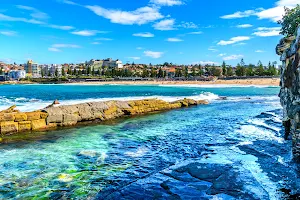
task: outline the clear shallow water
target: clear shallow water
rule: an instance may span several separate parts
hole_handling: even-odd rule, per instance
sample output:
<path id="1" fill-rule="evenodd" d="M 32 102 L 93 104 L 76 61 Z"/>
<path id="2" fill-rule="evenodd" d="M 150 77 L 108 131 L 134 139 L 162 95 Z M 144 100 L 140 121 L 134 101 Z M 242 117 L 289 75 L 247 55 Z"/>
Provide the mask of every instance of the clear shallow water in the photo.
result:
<path id="1" fill-rule="evenodd" d="M 258 88 L 252 87 L 240 88 L 214 88 L 135 86 L 74 86 L 52 85 L 30 85 L 26 86 L 0 86 L 0 96 L 11 101 L 5 101 L 4 107 L 16 102 L 24 108 L 49 102 L 56 98 L 63 102 L 80 102 L 87 99 L 120 98 L 124 99 L 145 96 L 157 96 L 166 99 L 189 96 L 212 99 L 211 104 L 197 107 L 108 122 L 104 124 L 45 132 L 27 134 L 4 138 L 7 143 L 0 146 L 0 199 L 49 199 L 72 198 L 82 199 L 93 198 L 101 199 L 158 198 L 188 199 L 200 197 L 204 199 L 220 198 L 229 199 L 233 197 L 245 199 L 278 199 L 286 197 L 281 188 L 290 189 L 292 194 L 300 191 L 299 174 L 296 170 L 296 166 L 291 160 L 291 143 L 282 139 L 281 115 L 279 101 L 277 97 L 278 88 Z M 218 96 L 228 96 L 230 100 L 224 101 L 214 100 Z M 27 99 L 39 100 L 34 103 Z M 219 172 L 218 178 L 212 176 Z M 15 99 L 24 98 L 22 102 Z"/>

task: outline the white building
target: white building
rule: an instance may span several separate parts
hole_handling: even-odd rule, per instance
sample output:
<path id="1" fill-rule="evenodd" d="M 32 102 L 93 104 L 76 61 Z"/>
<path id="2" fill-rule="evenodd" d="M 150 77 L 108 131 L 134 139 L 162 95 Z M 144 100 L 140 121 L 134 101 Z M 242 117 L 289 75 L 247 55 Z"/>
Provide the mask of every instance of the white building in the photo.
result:
<path id="1" fill-rule="evenodd" d="M 16 80 L 22 79 L 26 78 L 26 71 L 24 70 L 12 70 L 10 71 L 9 71 L 8 75 L 9 79 Z"/>
<path id="2" fill-rule="evenodd" d="M 118 60 L 113 60 L 110 58 L 103 60 L 103 65 L 104 67 L 113 68 L 122 69 L 123 67 L 122 61 L 117 59 Z"/>

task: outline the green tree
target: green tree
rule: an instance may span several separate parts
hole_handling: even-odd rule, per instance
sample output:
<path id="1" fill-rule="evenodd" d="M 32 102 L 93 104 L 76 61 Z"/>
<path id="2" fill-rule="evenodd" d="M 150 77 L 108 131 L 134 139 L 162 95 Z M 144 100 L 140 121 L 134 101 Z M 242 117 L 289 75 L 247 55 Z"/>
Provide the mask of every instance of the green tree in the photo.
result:
<path id="1" fill-rule="evenodd" d="M 264 76 L 265 74 L 264 66 L 263 65 L 261 61 L 259 61 L 257 65 L 258 69 L 257 67 L 256 74 L 259 76 Z"/>
<path id="2" fill-rule="evenodd" d="M 77 75 L 76 67 L 75 69 L 74 67 L 73 75 Z"/>
<path id="3" fill-rule="evenodd" d="M 55 77 L 58 77 L 58 69 L 56 67 L 55 73 Z"/>
<path id="4" fill-rule="evenodd" d="M 85 74 L 90 75 L 91 73 L 91 67 L 89 65 L 87 68 L 87 73 Z"/>
<path id="5" fill-rule="evenodd" d="M 237 65 L 236 71 L 236 75 L 239 76 L 244 76 L 245 74 L 244 66 L 243 68 L 240 63 Z"/>
<path id="6" fill-rule="evenodd" d="M 66 74 L 65 73 L 64 67 L 63 66 L 61 70 L 61 74 L 64 78 Z"/>
<path id="7" fill-rule="evenodd" d="M 232 67 L 227 67 L 227 71 L 226 69 L 227 73 L 227 76 L 233 76 L 234 75 Z"/>
<path id="8" fill-rule="evenodd" d="M 4 74 L 3 67 L 1 67 L 0 70 L 0 75 L 3 75 Z"/>
<path id="9" fill-rule="evenodd" d="M 193 66 L 192 69 L 192 76 L 195 77 L 197 75 L 196 71 L 196 67 Z"/>
<path id="10" fill-rule="evenodd" d="M 214 65 L 211 69 L 211 73 L 212 75 L 217 77 L 221 76 L 221 70 L 215 66 Z"/>
<path id="11" fill-rule="evenodd" d="M 282 20 L 278 21 L 278 25 L 279 24 L 282 26 L 280 34 L 287 36 L 293 36 L 295 33 L 297 29 L 297 28 L 300 24 L 300 7 L 298 4 L 295 8 L 291 9 L 285 7 L 285 12 L 283 16 Z"/>
<path id="12" fill-rule="evenodd" d="M 227 76 L 227 72 L 226 65 L 225 61 L 223 61 L 222 66 L 222 72 L 223 76 Z"/>
<path id="13" fill-rule="evenodd" d="M 254 67 L 256 67 L 252 64 L 249 64 L 249 65 L 246 70 L 246 76 L 254 76 L 255 75 L 254 72 Z"/>
<path id="14" fill-rule="evenodd" d="M 161 67 L 160 66 L 158 74 L 158 78 L 163 78 L 163 71 Z"/>
<path id="15" fill-rule="evenodd" d="M 149 73 L 147 69 L 143 69 L 142 76 L 144 78 L 149 77 Z"/>
<path id="16" fill-rule="evenodd" d="M 188 72 L 188 68 L 187 65 L 184 69 L 184 77 L 187 78 L 188 78 L 189 74 Z"/>
<path id="17" fill-rule="evenodd" d="M 95 70 L 93 66 L 92 68 L 92 72 L 91 72 L 94 77 L 95 75 Z"/>
<path id="18" fill-rule="evenodd" d="M 45 76 L 45 72 L 43 68 L 41 71 L 41 76 L 44 77 Z M 1 72 L 0 71 L 0 73 L 1 73 Z"/>
<path id="19" fill-rule="evenodd" d="M 68 75 L 72 75 L 72 71 L 69 66 L 67 73 Z"/>
<path id="20" fill-rule="evenodd" d="M 52 72 L 48 71 L 48 75 L 46 76 L 51 77 L 51 73 Z"/>

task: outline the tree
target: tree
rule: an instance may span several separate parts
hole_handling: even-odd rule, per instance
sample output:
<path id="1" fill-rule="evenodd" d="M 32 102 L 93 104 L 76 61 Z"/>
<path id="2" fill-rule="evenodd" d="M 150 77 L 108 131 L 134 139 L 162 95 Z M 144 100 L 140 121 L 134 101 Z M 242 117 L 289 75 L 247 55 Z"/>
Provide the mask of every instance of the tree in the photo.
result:
<path id="1" fill-rule="evenodd" d="M 244 76 L 245 74 L 244 66 L 243 68 L 240 63 L 237 65 L 236 74 L 238 76 Z"/>
<path id="2" fill-rule="evenodd" d="M 92 75 L 95 76 L 95 70 L 93 66 L 92 69 Z"/>
<path id="3" fill-rule="evenodd" d="M 142 76 L 144 78 L 149 77 L 149 73 L 147 69 L 143 69 Z"/>
<path id="4" fill-rule="evenodd" d="M 188 74 L 189 76 L 188 71 L 188 67 L 186 65 L 184 72 L 185 79 L 186 78 L 188 78 Z"/>
<path id="5" fill-rule="evenodd" d="M 196 70 L 194 66 L 192 68 L 192 76 L 195 77 L 196 75 Z"/>
<path id="6" fill-rule="evenodd" d="M 3 69 L 3 67 L 1 67 L 0 70 L 0 75 L 3 75 L 4 74 Z"/>
<path id="7" fill-rule="evenodd" d="M 48 75 L 46 76 L 51 77 L 51 73 L 52 72 L 48 71 Z"/>
<path id="8" fill-rule="evenodd" d="M 256 74 L 259 76 L 264 76 L 265 73 L 263 65 L 261 61 L 259 61 L 257 65 L 258 69 L 256 70 Z"/>
<path id="9" fill-rule="evenodd" d="M 214 66 L 211 68 L 211 73 L 212 75 L 217 77 L 221 76 L 221 69 Z"/>
<path id="10" fill-rule="evenodd" d="M 225 61 L 223 61 L 222 66 L 222 72 L 223 76 L 227 76 L 226 64 Z"/>
<path id="11" fill-rule="evenodd" d="M 87 71 L 87 75 L 90 75 L 91 73 L 91 68 L 92 67 L 88 66 Z"/>
<path id="12" fill-rule="evenodd" d="M 254 72 L 254 67 L 256 67 L 252 64 L 249 64 L 249 65 L 246 70 L 246 76 L 254 76 L 255 75 Z"/>
<path id="13" fill-rule="evenodd" d="M 74 68 L 73 75 L 77 75 L 76 68 Z"/>
<path id="14" fill-rule="evenodd" d="M 159 69 L 158 78 L 163 78 L 163 71 L 161 67 Z"/>
<path id="15" fill-rule="evenodd" d="M 234 75 L 232 67 L 227 67 L 227 71 L 226 69 L 227 73 L 227 76 L 233 76 Z"/>
<path id="16" fill-rule="evenodd" d="M 45 72 L 42 68 L 41 72 L 41 76 L 44 77 L 45 76 Z M 0 71 L 0 73 L 1 73 L 1 72 Z"/>
<path id="17" fill-rule="evenodd" d="M 69 66 L 67 73 L 68 75 L 72 75 L 72 71 Z"/>
<path id="18" fill-rule="evenodd" d="M 287 36 L 293 36 L 295 33 L 297 29 L 297 28 L 300 24 L 300 5 L 297 5 L 295 8 L 291 9 L 290 9 L 286 7 L 284 8 L 285 12 L 283 16 L 282 20 L 278 21 L 278 25 L 279 24 L 282 26 L 280 34 Z"/>
<path id="19" fill-rule="evenodd" d="M 66 76 L 65 72 L 64 67 L 63 66 L 61 70 L 61 74 L 64 78 L 65 74 Z"/>
<path id="20" fill-rule="evenodd" d="M 58 77 L 58 69 L 56 67 L 55 73 L 55 77 Z"/>

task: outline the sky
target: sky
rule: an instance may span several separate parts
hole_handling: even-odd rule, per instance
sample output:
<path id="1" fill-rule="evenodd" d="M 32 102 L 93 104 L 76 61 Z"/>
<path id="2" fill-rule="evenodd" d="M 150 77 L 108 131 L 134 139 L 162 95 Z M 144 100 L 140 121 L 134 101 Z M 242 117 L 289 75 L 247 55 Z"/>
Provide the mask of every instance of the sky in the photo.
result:
<path id="1" fill-rule="evenodd" d="M 194 0 L 49 0 L 0 0 L 0 61 L 11 63 L 24 63 L 30 59 L 41 64 L 62 63 L 77 63 L 92 59 L 112 58 L 131 63 L 159 64 L 166 62 L 171 62 L 175 64 L 220 64 L 224 61 L 228 64 L 235 65 L 243 58 L 246 64 L 252 63 L 256 64 L 260 59 L 264 64 L 275 61 L 279 62 L 279 57 L 275 52 L 275 48 L 282 36 L 279 35 L 280 27 L 276 22 L 282 18 L 284 11 L 284 6 L 291 8 L 296 6 L 298 0 L 218 0 L 212 1 Z"/>

